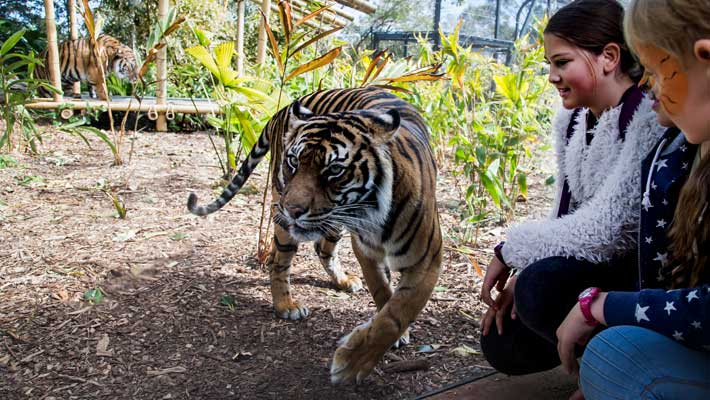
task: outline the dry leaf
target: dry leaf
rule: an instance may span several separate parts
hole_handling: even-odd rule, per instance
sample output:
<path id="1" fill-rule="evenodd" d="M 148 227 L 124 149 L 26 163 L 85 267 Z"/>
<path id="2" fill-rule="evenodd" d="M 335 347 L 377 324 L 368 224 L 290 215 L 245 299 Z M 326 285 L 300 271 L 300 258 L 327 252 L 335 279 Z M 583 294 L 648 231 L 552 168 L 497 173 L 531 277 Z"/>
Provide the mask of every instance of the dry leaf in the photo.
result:
<path id="1" fill-rule="evenodd" d="M 98 356 L 102 356 L 111 357 L 115 354 L 113 354 L 113 350 L 108 350 L 109 341 L 110 341 L 108 334 L 103 334 L 101 338 L 98 342 L 96 348 L 96 355 Z"/>

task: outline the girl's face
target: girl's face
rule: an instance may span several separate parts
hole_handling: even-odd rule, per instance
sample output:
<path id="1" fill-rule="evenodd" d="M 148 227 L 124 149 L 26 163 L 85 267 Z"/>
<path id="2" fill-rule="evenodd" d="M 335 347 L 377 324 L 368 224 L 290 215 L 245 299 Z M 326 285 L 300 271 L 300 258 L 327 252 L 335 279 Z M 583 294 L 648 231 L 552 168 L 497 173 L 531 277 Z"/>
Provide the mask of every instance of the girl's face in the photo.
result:
<path id="1" fill-rule="evenodd" d="M 646 70 L 646 76 L 656 98 L 669 117 L 684 133 L 689 142 L 697 144 L 710 140 L 710 77 L 705 66 L 695 60 L 690 61 L 686 69 L 677 57 L 653 45 L 641 45 L 637 46 L 639 58 Z"/>
<path id="2" fill-rule="evenodd" d="M 545 58 L 550 64 L 548 81 L 556 87 L 566 110 L 581 107 L 589 107 L 593 104 L 597 83 L 596 77 L 601 76 L 602 72 L 599 68 L 597 56 L 572 44 L 568 41 L 548 32 L 544 37 Z"/>

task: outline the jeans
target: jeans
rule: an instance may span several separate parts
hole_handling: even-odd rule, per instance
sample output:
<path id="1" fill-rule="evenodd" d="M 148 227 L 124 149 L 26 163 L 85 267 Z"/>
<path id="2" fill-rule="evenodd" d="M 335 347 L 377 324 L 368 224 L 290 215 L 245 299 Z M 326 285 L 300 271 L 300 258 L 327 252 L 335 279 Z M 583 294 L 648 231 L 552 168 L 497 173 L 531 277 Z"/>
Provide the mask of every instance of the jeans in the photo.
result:
<path id="1" fill-rule="evenodd" d="M 667 337 L 647 329 L 633 326 L 618 326 L 604 330 L 593 338 L 587 346 L 580 364 L 580 385 L 586 400 L 607 399 L 710 399 L 710 353 L 686 347 Z"/>
<path id="2" fill-rule="evenodd" d="M 577 302 L 577 297 L 584 289 L 594 286 L 607 290 L 635 290 L 638 275 L 636 263 L 632 259 L 598 264 L 565 257 L 554 257 L 541 260 L 530 265 L 519 274 L 515 288 L 516 320 L 512 320 L 508 311 L 503 322 L 503 334 L 499 335 L 494 323 L 487 336 L 481 336 L 481 348 L 488 362 L 499 371 L 511 375 L 520 375 L 552 369 L 560 364 L 556 347 L 556 330 L 572 308 Z"/>

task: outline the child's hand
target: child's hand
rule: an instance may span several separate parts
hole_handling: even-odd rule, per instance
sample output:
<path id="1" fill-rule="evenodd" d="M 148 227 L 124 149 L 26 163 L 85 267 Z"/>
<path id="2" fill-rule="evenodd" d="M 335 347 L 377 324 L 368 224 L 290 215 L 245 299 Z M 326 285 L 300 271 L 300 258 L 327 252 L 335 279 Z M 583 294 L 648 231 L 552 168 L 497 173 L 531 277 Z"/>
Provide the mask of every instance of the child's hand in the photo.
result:
<path id="1" fill-rule="evenodd" d="M 499 335 L 503 335 L 503 319 L 508 309 L 512 307 L 511 312 L 511 319 L 517 319 L 516 308 L 514 302 L 514 293 L 517 276 L 514 276 L 507 280 L 507 285 L 500 292 L 492 307 L 491 305 L 482 319 L 481 324 L 482 335 L 484 336 L 488 335 L 492 323 L 495 319 L 497 331 Z"/>
<path id="2" fill-rule="evenodd" d="M 491 291 L 495 285 L 499 292 L 502 292 L 510 274 L 510 268 L 506 267 L 496 256 L 494 256 L 488 266 L 485 274 L 480 296 L 480 300 L 489 306 L 495 309 L 496 307 L 496 301 L 492 300 Z"/>
<path id="3" fill-rule="evenodd" d="M 573 375 L 578 375 L 579 366 L 575 352 L 575 345 L 579 345 L 584 346 L 588 342 L 596 327 L 586 323 L 586 319 L 582 313 L 579 303 L 576 303 L 573 307 L 557 330 L 556 335 L 558 339 L 557 347 L 560 359 L 566 372 Z M 603 307 L 607 293 L 600 293 L 591 306 L 591 310 L 592 314 L 597 321 L 602 324 L 606 324 L 603 314 Z"/>

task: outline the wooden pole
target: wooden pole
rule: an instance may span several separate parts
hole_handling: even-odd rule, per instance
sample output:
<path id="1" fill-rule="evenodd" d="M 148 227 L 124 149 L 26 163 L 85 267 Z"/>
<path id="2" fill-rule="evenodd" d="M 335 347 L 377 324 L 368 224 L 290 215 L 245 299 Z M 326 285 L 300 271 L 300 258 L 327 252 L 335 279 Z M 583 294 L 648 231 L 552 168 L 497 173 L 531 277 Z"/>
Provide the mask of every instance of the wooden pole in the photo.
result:
<path id="1" fill-rule="evenodd" d="M 354 9 L 368 14 L 372 14 L 376 11 L 376 7 L 371 3 L 367 1 L 361 0 L 334 0 L 335 2 Z"/>
<path id="2" fill-rule="evenodd" d="M 244 63 L 244 29 L 245 7 L 245 0 L 238 0 L 237 30 L 237 40 L 236 44 L 237 58 L 237 70 L 239 76 L 243 75 Z"/>
<path id="3" fill-rule="evenodd" d="M 156 63 L 157 69 L 157 75 L 156 102 L 159 105 L 165 105 L 167 96 L 167 48 L 164 47 L 158 51 Z M 158 18 L 161 22 L 167 17 L 169 5 L 169 0 L 159 0 Z M 156 131 L 163 132 L 167 131 L 167 120 L 164 113 L 159 113 L 156 123 Z"/>
<path id="4" fill-rule="evenodd" d="M 267 36 L 266 32 L 263 18 L 262 18 L 259 26 L 258 37 L 258 42 L 256 62 L 258 66 L 264 62 L 266 54 L 266 44 Z M 263 0 L 262 2 L 261 9 L 265 16 L 267 21 L 269 20 L 271 7 L 271 0 Z"/>
<path id="5" fill-rule="evenodd" d="M 67 9 L 69 15 L 70 27 L 70 39 L 73 41 L 78 39 L 78 31 L 76 13 L 76 0 L 68 0 Z M 72 93 L 75 97 L 79 97 L 81 92 L 81 82 L 75 82 L 72 86 Z"/>
<path id="6" fill-rule="evenodd" d="M 60 73 L 58 49 L 55 15 L 54 5 L 53 0 L 44 0 L 45 12 L 45 20 L 47 31 L 48 59 L 47 71 L 48 69 L 51 84 L 61 90 L 62 89 Z M 62 95 L 59 93 L 54 93 L 53 96 L 54 101 L 58 102 L 62 100 Z"/>

